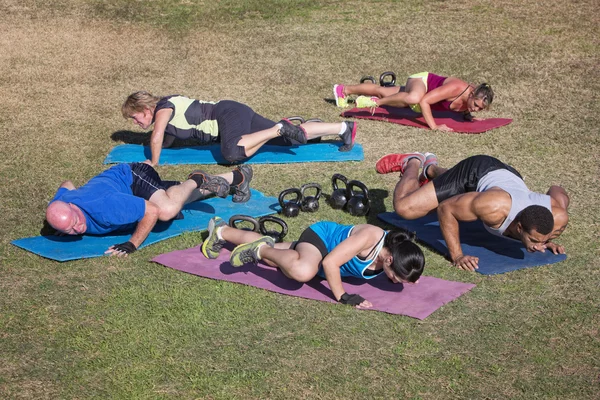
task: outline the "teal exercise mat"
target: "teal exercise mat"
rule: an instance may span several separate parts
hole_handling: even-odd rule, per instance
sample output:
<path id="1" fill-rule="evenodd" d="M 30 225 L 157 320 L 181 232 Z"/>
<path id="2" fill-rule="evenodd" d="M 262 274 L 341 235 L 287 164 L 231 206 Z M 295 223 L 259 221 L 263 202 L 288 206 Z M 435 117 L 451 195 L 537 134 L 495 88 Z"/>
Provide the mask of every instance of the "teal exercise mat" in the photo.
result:
<path id="1" fill-rule="evenodd" d="M 357 142 L 349 152 L 339 152 L 339 147 L 343 145 L 343 141 L 328 142 L 290 146 L 284 146 L 264 145 L 252 156 L 243 162 L 249 164 L 270 164 L 316 162 L 331 162 L 362 161 L 364 157 L 363 147 Z M 219 145 L 198 146 L 162 149 L 160 159 L 160 165 L 195 164 L 232 164 L 223 158 Z M 124 144 L 114 147 L 104 161 L 104 164 L 131 162 L 142 162 L 151 158 L 150 147 L 132 144 Z"/>
<path id="2" fill-rule="evenodd" d="M 225 199 L 215 197 L 205 200 L 197 201 L 186 205 L 182 211 L 183 219 L 166 222 L 158 222 L 140 248 L 191 231 L 202 231 L 206 229 L 210 219 L 217 215 L 227 221 L 232 215 L 241 214 L 257 217 L 276 213 L 277 199 L 273 197 L 268 197 L 256 190 L 252 190 L 252 198 L 246 203 L 233 203 L 230 196 Z M 131 232 L 115 233 L 103 236 L 84 235 L 72 236 L 39 236 L 15 240 L 10 243 L 14 245 L 43 257 L 58 261 L 63 261 L 104 256 L 104 252 L 112 245 L 125 242 L 131 237 Z"/>
<path id="3" fill-rule="evenodd" d="M 479 257 L 479 267 L 476 271 L 485 275 L 499 274 L 520 269 L 556 263 L 567 259 L 566 255 L 555 255 L 550 251 L 529 253 L 519 241 L 497 237 L 486 230 L 480 220 L 466 223 L 460 223 L 460 237 L 463 254 Z M 392 225 L 404 228 L 410 231 L 416 232 L 418 240 L 425 243 L 443 255 L 447 254 L 448 250 L 439 225 L 437 214 L 433 213 L 421 218 L 413 220 L 405 220 L 393 212 L 379 213 L 378 218 Z"/>

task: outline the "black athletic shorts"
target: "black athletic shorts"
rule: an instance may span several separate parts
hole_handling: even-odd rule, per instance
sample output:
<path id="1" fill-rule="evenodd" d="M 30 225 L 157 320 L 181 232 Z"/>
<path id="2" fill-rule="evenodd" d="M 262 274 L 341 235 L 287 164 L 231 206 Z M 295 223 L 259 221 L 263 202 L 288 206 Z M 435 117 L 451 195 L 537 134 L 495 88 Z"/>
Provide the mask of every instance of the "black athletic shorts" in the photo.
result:
<path id="1" fill-rule="evenodd" d="M 244 146 L 238 146 L 239 139 L 244 135 L 272 128 L 276 123 L 256 113 L 247 105 L 237 102 L 229 100 L 218 101 L 214 111 L 214 117 L 218 123 L 219 131 L 219 139 L 221 143 L 221 152 L 224 158 L 230 162 L 238 162 L 247 158 Z M 266 142 L 271 145 L 289 146 L 301 143 L 285 137 L 278 137 Z"/>
<path id="2" fill-rule="evenodd" d="M 134 196 L 143 198 L 148 201 L 152 195 L 158 190 L 166 190 L 170 187 L 181 183 L 177 181 L 163 181 L 160 177 L 155 169 L 149 165 L 144 163 L 129 163 L 133 177 L 133 182 L 131 186 Z"/>
<path id="3" fill-rule="evenodd" d="M 322 239 L 317 235 L 313 229 L 309 227 L 303 231 L 298 240 L 293 246 L 294 250 L 298 244 L 303 242 L 311 244 L 315 246 L 319 250 L 321 254 L 323 259 L 328 255 L 328 251 L 326 246 Z"/>
<path id="4" fill-rule="evenodd" d="M 479 155 L 466 158 L 447 171 L 432 180 L 436 194 L 439 203 L 451 197 L 468 192 L 476 191 L 479 180 L 488 173 L 500 169 L 506 169 L 522 179 L 520 173 L 510 166 L 493 157 L 485 155 Z"/>

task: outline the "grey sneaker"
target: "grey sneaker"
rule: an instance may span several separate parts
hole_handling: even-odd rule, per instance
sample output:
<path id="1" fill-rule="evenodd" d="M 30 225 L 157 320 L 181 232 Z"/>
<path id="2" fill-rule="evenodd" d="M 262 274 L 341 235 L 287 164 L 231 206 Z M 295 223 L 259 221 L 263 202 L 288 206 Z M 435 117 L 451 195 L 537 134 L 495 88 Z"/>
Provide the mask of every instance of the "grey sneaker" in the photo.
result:
<path id="1" fill-rule="evenodd" d="M 219 255 L 220 250 L 222 249 L 225 244 L 225 240 L 219 239 L 217 233 L 218 229 L 224 226 L 227 226 L 227 223 L 218 216 L 213 218 L 209 221 L 208 228 L 208 235 L 207 239 L 203 243 L 201 249 L 204 256 L 209 259 L 216 259 Z"/>
<path id="2" fill-rule="evenodd" d="M 229 195 L 230 187 L 229 183 L 223 177 L 211 175 L 201 170 L 194 170 L 187 178 L 195 181 L 198 189 L 206 190 L 217 195 L 219 197 L 224 198 Z"/>
<path id="3" fill-rule="evenodd" d="M 232 201 L 236 203 L 245 203 L 250 199 L 251 195 L 250 187 L 250 183 L 253 177 L 253 170 L 251 166 L 244 164 L 236 167 L 237 170 L 242 174 L 243 178 L 242 182 L 236 185 L 231 185 L 230 188 L 233 193 L 233 197 Z"/>
<path id="4" fill-rule="evenodd" d="M 357 123 L 352 121 L 344 121 L 347 127 L 345 132 L 340 136 L 344 143 L 339 149 L 339 151 L 346 152 L 351 150 L 354 146 L 357 127 Z"/>
<path id="5" fill-rule="evenodd" d="M 283 119 L 278 122 L 282 127 L 279 132 L 281 136 L 289 138 L 294 140 L 304 145 L 307 141 L 306 132 L 299 126 L 292 123 L 288 119 Z"/>
<path id="6" fill-rule="evenodd" d="M 232 252 L 230 258 L 230 264 L 234 267 L 240 267 L 248 263 L 252 263 L 257 264 L 260 259 L 258 255 L 258 251 L 261 246 L 267 245 L 273 248 L 275 243 L 273 238 L 269 236 L 264 236 L 252 242 L 238 245 Z"/>

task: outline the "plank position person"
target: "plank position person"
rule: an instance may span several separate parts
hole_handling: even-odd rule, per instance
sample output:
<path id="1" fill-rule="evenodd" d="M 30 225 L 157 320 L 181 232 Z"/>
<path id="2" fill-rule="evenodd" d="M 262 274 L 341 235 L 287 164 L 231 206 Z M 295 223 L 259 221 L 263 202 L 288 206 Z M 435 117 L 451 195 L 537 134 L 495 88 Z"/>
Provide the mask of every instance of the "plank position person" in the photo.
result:
<path id="1" fill-rule="evenodd" d="M 379 173 L 401 172 L 402 176 L 394 191 L 394 208 L 397 214 L 406 219 L 416 219 L 424 216 L 436 208 L 442 233 L 448 247 L 450 260 L 461 269 L 473 271 L 478 268 L 479 258 L 462 253 L 459 235 L 459 221 L 482 220 L 487 231 L 500 237 L 520 240 L 529 252 L 550 250 L 555 254 L 564 254 L 564 247 L 551 241 L 559 236 L 567 226 L 569 198 L 565 190 L 559 186 L 551 186 L 546 195 L 528 190 L 519 172 L 495 158 L 484 155 L 472 156 L 460 162 L 450 169 L 440 167 L 436 156 L 431 153 L 408 153 L 404 154 L 391 154 L 383 157 L 377 162 L 376 169 Z"/>
<path id="2" fill-rule="evenodd" d="M 333 91 L 338 107 L 348 107 L 347 95 L 359 94 L 355 101 L 356 108 L 374 108 L 385 105 L 401 108 L 409 107 L 414 111 L 422 114 L 427 124 L 432 130 L 449 131 L 454 131 L 444 124 L 437 125 L 431 111 L 450 111 L 463 113 L 465 120 L 473 120 L 471 113 L 488 109 L 493 100 L 494 94 L 491 86 L 486 83 L 475 85 L 470 84 L 458 78 L 441 76 L 427 72 L 423 72 L 409 76 L 404 87 L 400 86 L 391 86 L 387 87 L 372 83 L 363 83 L 355 85 L 334 85 Z"/>
<path id="3" fill-rule="evenodd" d="M 111 246 L 105 253 L 124 257 L 133 252 L 142 244 L 158 221 L 168 221 L 177 217 L 184 205 L 211 194 L 215 194 L 220 197 L 226 197 L 232 188 L 234 202 L 244 202 L 250 199 L 250 182 L 252 178 L 252 168 L 247 165 L 238 166 L 231 172 L 214 176 L 198 170 L 191 173 L 185 182 L 163 181 L 153 167 L 143 163 L 132 163 L 113 166 L 93 178 L 77 189 L 70 180 L 63 182 L 46 209 L 46 222 L 60 234 L 74 235 L 89 234 L 100 235 L 115 231 L 135 228 L 131 238 L 126 242 Z"/>
<path id="4" fill-rule="evenodd" d="M 307 122 L 297 126 L 285 119 L 276 123 L 256 113 L 247 105 L 229 100 L 223 100 L 216 102 L 194 100 L 184 96 L 175 95 L 163 97 L 157 97 L 143 90 L 130 95 L 122 106 L 122 113 L 125 118 L 130 118 L 143 129 L 148 129 L 154 125 L 150 140 L 151 158 L 145 162 L 155 167 L 159 162 L 161 149 L 170 147 L 175 139 L 196 139 L 203 143 L 220 142 L 221 153 L 228 162 L 234 163 L 242 161 L 253 155 L 265 144 L 284 146 L 289 146 L 308 143 L 306 141 L 329 135 L 339 135 L 344 144 L 338 150 L 349 151 L 354 146 L 357 124 L 349 121 L 337 123 Z"/>
<path id="5" fill-rule="evenodd" d="M 367 224 L 348 226 L 326 221 L 315 223 L 304 231 L 297 242 L 274 243 L 273 238 L 254 232 L 229 227 L 221 218 L 215 217 L 208 224 L 209 237 L 202 244 L 202 252 L 208 259 L 215 259 L 226 242 L 238 245 L 231 253 L 230 262 L 232 266 L 239 267 L 247 263 L 257 263 L 260 259 L 272 266 L 277 267 L 289 278 L 299 282 L 308 282 L 317 275 L 326 278 L 334 297 L 338 302 L 362 308 L 370 308 L 373 304 L 356 294 L 349 294 L 345 291 L 341 278 L 351 276 L 363 279 L 371 279 L 383 273 L 395 283 L 417 283 L 426 263 L 422 250 L 413 242 L 414 236 L 405 231 L 393 230 L 388 232 L 376 226 Z"/>

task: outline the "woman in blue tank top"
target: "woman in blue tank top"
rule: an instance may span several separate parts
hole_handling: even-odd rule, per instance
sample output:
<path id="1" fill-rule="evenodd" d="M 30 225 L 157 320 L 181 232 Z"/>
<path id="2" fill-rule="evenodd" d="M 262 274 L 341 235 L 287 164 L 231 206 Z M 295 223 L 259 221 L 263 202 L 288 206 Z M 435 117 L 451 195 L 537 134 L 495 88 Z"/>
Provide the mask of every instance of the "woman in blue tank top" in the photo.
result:
<path id="1" fill-rule="evenodd" d="M 395 283 L 416 283 L 423 272 L 425 262 L 423 251 L 413 242 L 415 236 L 405 231 L 393 230 L 388 232 L 374 225 L 366 224 L 351 226 L 325 221 L 315 223 L 305 230 L 296 242 L 274 243 L 273 238 L 254 232 L 230 227 L 220 217 L 214 217 L 209 223 L 208 230 L 209 234 L 202 246 L 202 252 L 207 258 L 214 259 L 218 257 L 220 249 L 228 242 L 238 245 L 231 253 L 230 264 L 235 267 L 250 263 L 256 263 L 261 260 L 270 265 L 278 268 L 288 277 L 299 282 L 308 282 L 317 275 L 326 278 L 336 300 L 360 308 L 371 308 L 372 304 L 357 294 L 347 294 L 343 286 L 342 277 L 356 277 L 364 279 L 371 279 L 383 273 Z"/>

